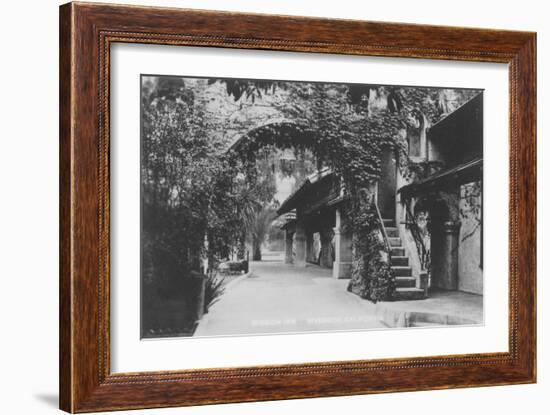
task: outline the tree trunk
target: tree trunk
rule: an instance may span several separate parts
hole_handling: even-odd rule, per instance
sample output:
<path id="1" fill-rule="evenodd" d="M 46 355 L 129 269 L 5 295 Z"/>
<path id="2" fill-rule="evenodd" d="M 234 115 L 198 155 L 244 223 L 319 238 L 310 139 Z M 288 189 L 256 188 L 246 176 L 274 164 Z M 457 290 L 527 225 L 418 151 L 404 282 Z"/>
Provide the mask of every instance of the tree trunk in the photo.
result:
<path id="1" fill-rule="evenodd" d="M 242 231 L 241 235 L 238 237 L 237 246 L 237 259 L 239 260 L 243 260 L 247 258 L 245 258 L 246 248 L 245 244 L 246 236 L 246 232 Z"/>
<path id="2" fill-rule="evenodd" d="M 258 240 L 254 239 L 253 242 L 253 260 L 256 261 L 260 261 L 262 260 L 261 249 L 261 244 Z"/>

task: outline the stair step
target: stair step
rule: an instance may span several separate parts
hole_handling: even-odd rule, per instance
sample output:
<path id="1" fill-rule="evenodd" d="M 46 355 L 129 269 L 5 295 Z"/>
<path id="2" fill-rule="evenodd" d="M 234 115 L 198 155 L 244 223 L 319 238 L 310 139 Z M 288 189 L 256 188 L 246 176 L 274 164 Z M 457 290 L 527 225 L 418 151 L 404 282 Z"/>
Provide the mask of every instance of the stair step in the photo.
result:
<path id="1" fill-rule="evenodd" d="M 425 298 L 425 294 L 423 289 L 415 288 L 396 288 L 395 293 L 396 300 L 406 301 L 409 300 L 420 300 Z"/>
<path id="2" fill-rule="evenodd" d="M 399 233 L 398 228 L 394 227 L 385 227 L 386 232 L 388 237 L 399 237 Z"/>
<path id="3" fill-rule="evenodd" d="M 409 258 L 406 256 L 392 256 L 391 259 L 391 265 L 394 266 L 409 266 Z M 399 249 L 401 248 L 397 248 L 395 249 Z"/>
<path id="4" fill-rule="evenodd" d="M 383 219 L 383 223 L 385 227 L 393 227 L 395 226 L 395 222 L 394 219 Z"/>
<path id="5" fill-rule="evenodd" d="M 401 247 L 392 247 L 391 252 L 392 259 L 395 255 L 395 257 L 400 257 L 405 256 L 405 249 Z"/>
<path id="6" fill-rule="evenodd" d="M 412 268 L 408 266 L 398 266 L 392 265 L 391 268 L 395 276 L 406 276 L 408 277 L 412 275 Z"/>
<path id="7" fill-rule="evenodd" d="M 402 245 L 401 238 L 397 237 L 390 237 L 388 238 L 390 245 L 390 246 L 395 247 L 399 247 Z"/>
<path id="8" fill-rule="evenodd" d="M 398 288 L 415 288 L 416 286 L 416 278 L 415 278 L 411 276 L 396 276 L 395 281 L 397 289 Z"/>

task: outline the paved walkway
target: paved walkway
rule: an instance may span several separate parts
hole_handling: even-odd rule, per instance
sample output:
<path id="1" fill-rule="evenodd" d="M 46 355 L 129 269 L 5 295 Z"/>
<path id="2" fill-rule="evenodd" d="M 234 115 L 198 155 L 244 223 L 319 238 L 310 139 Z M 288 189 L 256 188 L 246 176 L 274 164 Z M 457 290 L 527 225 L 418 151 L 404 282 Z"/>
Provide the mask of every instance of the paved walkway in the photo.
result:
<path id="1" fill-rule="evenodd" d="M 466 325 L 483 324 L 484 319 L 483 310 L 483 296 L 457 291 L 431 290 L 427 299 L 415 301 L 380 302 L 375 305 L 376 313 L 380 320 L 390 327 L 410 327 L 460 325 Z"/>
<path id="2" fill-rule="evenodd" d="M 331 270 L 312 265 L 305 268 L 299 268 L 279 262 L 251 262 L 251 275 L 230 285 L 220 299 L 201 320 L 194 336 L 213 336 L 288 333 L 320 331 L 369 329 L 386 327 L 375 316 L 375 307 L 372 303 L 360 299 L 346 290 L 348 280 L 337 280 L 331 277 Z"/>

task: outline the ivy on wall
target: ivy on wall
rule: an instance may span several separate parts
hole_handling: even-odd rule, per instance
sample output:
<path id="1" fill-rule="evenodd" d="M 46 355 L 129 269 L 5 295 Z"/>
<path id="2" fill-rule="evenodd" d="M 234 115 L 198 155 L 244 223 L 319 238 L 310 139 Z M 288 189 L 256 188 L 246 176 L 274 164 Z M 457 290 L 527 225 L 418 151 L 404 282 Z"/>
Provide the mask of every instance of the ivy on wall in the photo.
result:
<path id="1" fill-rule="evenodd" d="M 388 261 L 386 248 L 380 237 L 380 225 L 375 207 L 371 196 L 362 191 L 352 202 L 356 205 L 352 210 L 352 220 L 349 225 L 353 232 L 352 244 L 353 248 L 351 281 L 348 286 L 348 290 L 372 302 L 392 300 L 395 292 L 395 279 Z M 386 257 L 382 256 L 382 252 L 386 252 Z"/>
<path id="2" fill-rule="evenodd" d="M 352 277 L 349 289 L 364 298 L 374 301 L 391 300 L 394 289 L 394 281 L 389 264 L 381 254 L 386 249 L 379 239 L 379 222 L 372 204 L 372 196 L 369 192 L 373 183 L 380 178 L 382 151 L 386 148 L 394 148 L 397 133 L 403 122 L 395 107 L 365 111 L 358 110 L 351 99 L 349 88 L 345 85 L 321 84 L 290 84 L 285 87 L 293 99 L 289 99 L 279 108 L 285 117 L 285 121 L 269 124 L 252 130 L 243 136 L 231 150 L 232 156 L 240 161 L 243 172 L 251 171 L 262 148 L 272 146 L 281 149 L 293 149 L 297 152 L 311 151 L 319 166 L 329 167 L 342 179 L 346 194 L 345 209 L 347 220 L 345 226 L 353 229 L 352 250 Z"/>

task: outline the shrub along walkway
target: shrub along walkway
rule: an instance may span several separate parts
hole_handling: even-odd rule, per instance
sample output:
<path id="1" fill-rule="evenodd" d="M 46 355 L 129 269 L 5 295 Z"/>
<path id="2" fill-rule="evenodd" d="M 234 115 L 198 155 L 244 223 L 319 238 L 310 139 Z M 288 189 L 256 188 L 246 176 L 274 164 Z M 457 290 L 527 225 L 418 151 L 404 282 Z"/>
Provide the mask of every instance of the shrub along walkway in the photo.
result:
<path id="1" fill-rule="evenodd" d="M 337 280 L 331 277 L 331 270 L 309 265 L 305 268 L 299 268 L 279 262 L 251 262 L 251 275 L 228 287 L 217 303 L 213 305 L 200 322 L 193 336 L 213 336 L 288 333 L 335 330 L 351 330 L 380 328 L 387 327 L 377 319 L 374 304 L 360 299 L 346 290 L 348 280 Z"/>

